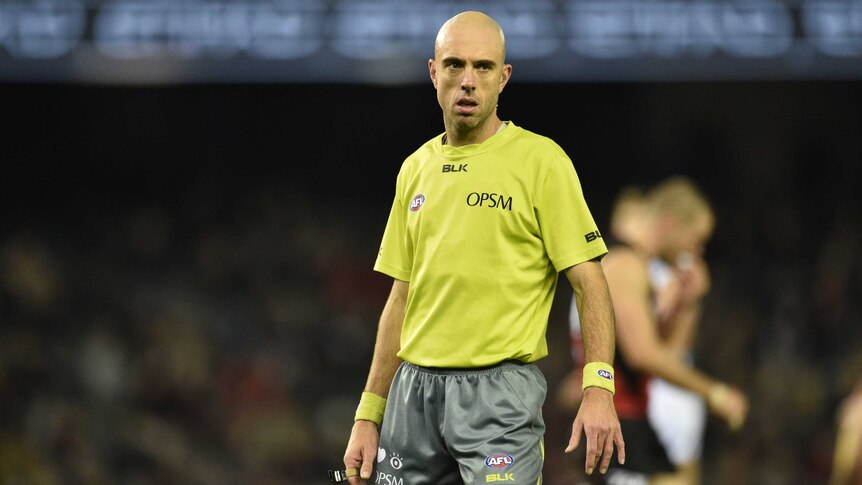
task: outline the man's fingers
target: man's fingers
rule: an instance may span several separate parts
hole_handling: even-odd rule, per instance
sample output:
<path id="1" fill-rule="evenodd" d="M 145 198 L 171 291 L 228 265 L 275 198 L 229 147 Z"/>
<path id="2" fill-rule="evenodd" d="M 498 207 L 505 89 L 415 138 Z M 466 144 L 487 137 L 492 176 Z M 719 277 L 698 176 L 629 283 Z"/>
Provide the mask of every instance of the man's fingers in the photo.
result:
<path id="1" fill-rule="evenodd" d="M 572 433 L 567 447 L 565 450 L 566 453 L 570 453 L 576 449 L 579 444 L 582 432 L 582 426 L 579 416 L 574 421 L 572 429 Z"/>
<path id="2" fill-rule="evenodd" d="M 617 429 L 614 434 L 614 442 L 616 446 L 618 461 L 619 465 L 624 465 L 625 461 L 625 444 L 621 429 Z"/>
<path id="3" fill-rule="evenodd" d="M 345 463 L 347 480 L 350 485 L 362 485 L 371 477 L 373 469 L 373 464 L 376 457 L 376 450 L 372 447 L 366 447 L 361 449 L 359 456 L 354 455 L 345 457 L 344 462 Z"/>
<path id="4" fill-rule="evenodd" d="M 345 456 L 344 461 L 345 466 L 345 470 L 347 477 L 347 482 L 351 485 L 359 485 L 362 483 L 359 479 L 359 468 L 360 462 L 359 458 Z"/>
<path id="5" fill-rule="evenodd" d="M 605 474 L 607 472 L 613 452 L 614 448 L 614 437 L 613 433 L 606 433 L 604 440 L 604 445 L 602 454 L 601 458 L 600 471 L 601 474 Z"/>
<path id="6" fill-rule="evenodd" d="M 366 482 L 360 479 L 359 473 L 357 468 L 348 468 L 348 485 L 362 485 Z M 351 473 L 355 471 L 355 474 Z"/>
<path id="7" fill-rule="evenodd" d="M 347 466 L 345 472 L 347 477 L 347 481 L 349 485 L 361 485 L 365 483 L 365 481 L 360 479 L 360 475 L 359 462 L 354 466 Z"/>
<path id="8" fill-rule="evenodd" d="M 362 465 L 360 471 L 360 477 L 364 480 L 370 479 L 372 473 L 374 461 L 376 457 L 377 450 L 369 447 L 363 449 Z"/>
<path id="9" fill-rule="evenodd" d="M 587 475 L 591 475 L 598 461 L 599 455 L 599 447 L 597 434 L 596 430 L 586 429 L 586 450 L 585 471 Z"/>

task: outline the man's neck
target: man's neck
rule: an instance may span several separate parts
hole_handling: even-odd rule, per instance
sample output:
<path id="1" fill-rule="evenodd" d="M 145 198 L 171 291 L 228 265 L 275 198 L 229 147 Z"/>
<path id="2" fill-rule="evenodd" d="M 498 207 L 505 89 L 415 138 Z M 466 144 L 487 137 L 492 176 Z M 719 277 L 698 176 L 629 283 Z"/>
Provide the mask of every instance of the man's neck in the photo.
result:
<path id="1" fill-rule="evenodd" d="M 456 147 L 471 144 L 476 144 L 484 142 L 487 139 L 505 129 L 508 124 L 508 121 L 502 121 L 498 119 L 497 121 L 499 125 L 494 132 L 490 135 L 481 139 L 473 140 L 467 138 L 449 137 L 450 130 L 443 134 L 442 144 L 454 146 Z"/>

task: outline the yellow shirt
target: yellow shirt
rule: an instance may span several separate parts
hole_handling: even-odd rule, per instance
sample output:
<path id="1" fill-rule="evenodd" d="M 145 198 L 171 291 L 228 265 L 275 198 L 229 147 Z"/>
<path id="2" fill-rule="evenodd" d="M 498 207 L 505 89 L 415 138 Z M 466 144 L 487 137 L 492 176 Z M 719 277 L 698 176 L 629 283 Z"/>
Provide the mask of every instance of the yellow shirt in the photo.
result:
<path id="1" fill-rule="evenodd" d="M 546 329 L 559 271 L 605 254 L 607 250 L 586 203 L 572 161 L 554 141 L 511 124 L 482 143 L 460 147 L 444 146 L 440 135 L 427 142 L 404 161 L 398 175 L 395 196 L 374 270 L 410 283 L 398 357 L 417 365 L 433 367 L 475 367 L 495 364 L 509 358 L 531 363 L 547 355 Z"/>

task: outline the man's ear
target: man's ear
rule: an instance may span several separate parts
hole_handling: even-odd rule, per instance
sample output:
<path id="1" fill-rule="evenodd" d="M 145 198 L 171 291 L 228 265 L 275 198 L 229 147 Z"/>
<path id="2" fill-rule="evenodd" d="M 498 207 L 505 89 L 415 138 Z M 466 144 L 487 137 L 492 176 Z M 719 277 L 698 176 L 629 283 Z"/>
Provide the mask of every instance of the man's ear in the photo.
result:
<path id="1" fill-rule="evenodd" d="M 498 93 L 501 93 L 508 82 L 511 76 L 512 70 L 512 64 L 505 64 L 501 71 L 501 75 L 499 84 Z"/>
<path id="2" fill-rule="evenodd" d="M 437 86 L 436 71 L 436 66 L 433 58 L 428 60 L 429 75 L 436 90 Z"/>

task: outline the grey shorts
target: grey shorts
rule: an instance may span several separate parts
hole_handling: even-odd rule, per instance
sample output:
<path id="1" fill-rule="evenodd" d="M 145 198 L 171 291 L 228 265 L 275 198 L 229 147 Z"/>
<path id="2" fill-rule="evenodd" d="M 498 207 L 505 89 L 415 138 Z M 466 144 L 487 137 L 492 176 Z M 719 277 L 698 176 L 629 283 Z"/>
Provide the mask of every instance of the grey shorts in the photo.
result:
<path id="1" fill-rule="evenodd" d="M 384 485 L 464 485 L 495 483 L 503 485 L 536 485 L 542 483 L 544 421 L 541 412 L 547 392 L 546 380 L 536 365 L 515 362 L 505 362 L 492 367 L 475 369 L 454 369 L 424 368 L 404 362 L 396 373 L 388 398 L 384 420 L 381 425 L 380 440 L 373 483 Z"/>

